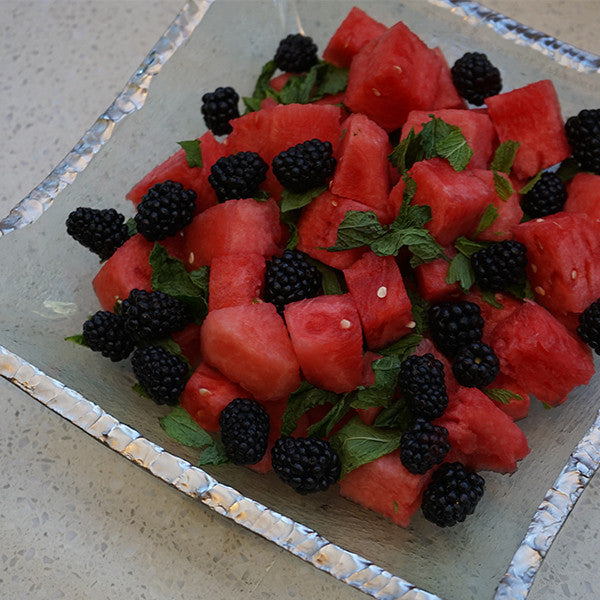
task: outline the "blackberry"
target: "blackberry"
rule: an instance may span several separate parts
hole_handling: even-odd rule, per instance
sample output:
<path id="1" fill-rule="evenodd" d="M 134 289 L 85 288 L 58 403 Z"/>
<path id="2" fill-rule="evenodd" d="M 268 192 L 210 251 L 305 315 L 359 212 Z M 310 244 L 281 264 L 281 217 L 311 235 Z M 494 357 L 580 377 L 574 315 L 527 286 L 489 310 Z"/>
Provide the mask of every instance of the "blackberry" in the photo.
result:
<path id="1" fill-rule="evenodd" d="M 594 302 L 581 313 L 579 317 L 579 324 L 577 328 L 577 332 L 580 338 L 594 350 L 596 354 L 600 355 L 600 299 Z"/>
<path id="2" fill-rule="evenodd" d="M 68 215 L 66 222 L 67 233 L 83 246 L 99 256 L 101 260 L 109 259 L 114 253 L 129 237 L 128 227 L 124 222 L 124 216 L 112 208 L 108 209 L 96 209 L 88 207 L 79 207 Z"/>
<path id="3" fill-rule="evenodd" d="M 527 262 L 526 248 L 522 243 L 512 240 L 503 240 L 482 249 L 474 253 L 471 258 L 471 263 L 477 283 L 481 290 L 495 292 L 506 290 L 512 286 L 524 281 L 526 277 L 525 269 Z"/>
<path id="4" fill-rule="evenodd" d="M 124 321 L 125 329 L 135 341 L 147 341 L 161 338 L 184 328 L 191 320 L 191 315 L 186 305 L 178 299 L 163 292 L 159 291 L 148 292 L 144 290 L 134 289 L 130 293 L 127 299 L 123 300 L 121 304 L 120 313 Z"/>
<path id="5" fill-rule="evenodd" d="M 444 427 L 435 425 L 423 419 L 417 419 L 415 423 L 404 432 L 401 437 L 400 454 L 401 462 L 408 471 L 414 474 L 424 474 L 432 467 L 441 463 L 451 448 L 448 439 L 448 430 Z"/>
<path id="6" fill-rule="evenodd" d="M 584 170 L 590 171 L 596 174 L 600 175 L 600 109 L 586 109 L 579 112 L 577 116 L 570 117 L 566 122 L 565 129 L 568 140 L 573 152 L 573 156 Z"/>
<path id="7" fill-rule="evenodd" d="M 176 234 L 184 227 L 190 223 L 194 215 L 197 193 L 193 190 L 186 190 L 181 183 L 168 180 L 162 183 L 158 183 L 151 187 L 143 197 L 137 208 L 137 213 L 134 217 L 138 232 L 142 234 L 148 241 L 159 241 Z"/>
<path id="8" fill-rule="evenodd" d="M 431 306 L 428 312 L 431 335 L 436 346 L 440 351 L 449 356 L 453 356 L 462 346 L 481 339 L 484 322 L 478 305 L 468 301 L 444 302 Z"/>
<path id="9" fill-rule="evenodd" d="M 281 257 L 275 257 L 267 261 L 265 279 L 264 300 L 273 303 L 281 315 L 286 304 L 296 301 L 317 296 L 321 288 L 321 276 L 318 270 L 307 262 L 305 255 L 301 252 L 296 250 L 285 250 Z"/>
<path id="10" fill-rule="evenodd" d="M 125 359 L 130 355 L 135 346 L 134 342 L 126 332 L 124 326 L 124 322 L 121 316 L 108 311 L 98 311 L 83 324 L 83 338 L 87 346 L 94 351 L 99 351 L 104 356 L 115 362 Z"/>
<path id="11" fill-rule="evenodd" d="M 476 473 L 467 471 L 460 462 L 444 463 L 434 472 L 432 480 L 424 492 L 421 508 L 426 519 L 441 527 L 448 527 L 464 521 L 467 517 L 473 513 L 484 492 L 485 480 Z"/>
<path id="12" fill-rule="evenodd" d="M 221 412 L 219 419 L 219 424 L 221 431 L 221 437 L 227 456 L 232 463 L 239 465 L 246 465 L 255 464 L 262 459 L 267 449 L 270 421 L 269 415 L 257 401 L 245 398 L 236 398 L 227 405 Z"/>
<path id="13" fill-rule="evenodd" d="M 317 54 L 318 50 L 311 37 L 299 34 L 290 34 L 285 38 L 281 40 L 276 51 L 274 58 L 275 65 L 282 71 L 298 73 L 307 71 L 318 62 L 318 58 Z"/>
<path id="14" fill-rule="evenodd" d="M 238 105 L 239 100 L 239 96 L 235 90 L 231 87 L 218 87 L 213 93 L 205 93 L 202 97 L 202 105 L 201 110 L 206 126 L 216 135 L 224 135 L 233 131 L 229 121 L 240 116 Z"/>
<path id="15" fill-rule="evenodd" d="M 215 191 L 221 203 L 230 199 L 251 198 L 257 194 L 259 185 L 265 180 L 268 167 L 267 163 L 255 152 L 246 151 L 220 158 L 211 168 L 211 173 L 207 179 Z"/>
<path id="16" fill-rule="evenodd" d="M 332 155 L 332 147 L 330 142 L 312 139 L 291 147 L 275 156 L 272 162 L 273 173 L 281 184 L 287 189 L 296 193 L 302 193 L 325 184 L 328 178 L 333 175 L 337 161 Z"/>
<path id="17" fill-rule="evenodd" d="M 442 415 L 448 405 L 448 398 L 446 389 L 443 364 L 428 353 L 422 356 L 412 355 L 402 362 L 399 375 L 398 383 L 404 399 L 413 414 L 426 419 L 434 419 Z"/>
<path id="18" fill-rule="evenodd" d="M 471 103 L 478 106 L 484 104 L 486 98 L 498 94 L 502 88 L 502 79 L 499 71 L 489 60 L 486 54 L 475 52 L 468 52 L 455 62 L 451 70 L 452 77 L 454 85 L 461 96 Z"/>
<path id="19" fill-rule="evenodd" d="M 176 405 L 180 395 L 185 387 L 189 374 L 188 365 L 182 359 L 159 346 L 147 346 L 136 350 L 133 354 L 131 360 L 134 374 L 139 383 L 155 403 L 160 404 Z"/>
<path id="20" fill-rule="evenodd" d="M 565 185 L 555 173 L 549 172 L 544 172 L 541 177 L 529 192 L 524 195 L 521 200 L 521 207 L 525 214 L 532 218 L 539 218 L 554 214 L 562 210 L 567 198 L 567 193 Z"/>
<path id="21" fill-rule="evenodd" d="M 341 469 L 341 465 L 338 455 L 327 441 L 316 438 L 294 438 L 289 436 L 277 439 L 271 451 L 273 469 L 280 479 L 301 494 L 306 494 L 325 490 L 338 479 Z"/>
<path id="22" fill-rule="evenodd" d="M 499 371 L 499 360 L 491 347 L 478 340 L 460 349 L 455 358 L 452 367 L 454 375 L 459 384 L 465 387 L 473 387 L 482 388 L 493 382 Z"/>

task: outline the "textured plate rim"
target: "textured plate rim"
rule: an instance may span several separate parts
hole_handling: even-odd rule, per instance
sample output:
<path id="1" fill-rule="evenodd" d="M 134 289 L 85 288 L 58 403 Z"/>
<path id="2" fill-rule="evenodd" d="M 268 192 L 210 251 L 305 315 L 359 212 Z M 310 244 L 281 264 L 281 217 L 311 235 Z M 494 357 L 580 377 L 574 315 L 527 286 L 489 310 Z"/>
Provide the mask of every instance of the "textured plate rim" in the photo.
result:
<path id="1" fill-rule="evenodd" d="M 231 519 L 351 586 L 381 600 L 443 600 L 376 566 L 371 562 L 330 542 L 314 531 L 242 495 L 231 487 L 225 486 L 203 471 L 141 436 L 137 431 L 121 423 L 98 406 L 0 345 L 0 375 L 96 439 L 186 494 L 196 498 L 213 510 Z M 100 116 L 71 151 L 43 181 L 14 207 L 0 222 L 0 237 L 33 223 L 49 208 L 62 190 L 73 182 L 112 135 L 118 122 L 143 107 L 152 80 L 166 62 L 191 35 L 215 0 L 187 0 L 184 6 L 109 108 Z M 495 600 L 524 600 L 550 547 L 600 463 L 600 410 L 593 424 L 574 450 L 534 515 L 528 529 L 496 591 Z M 478 3 L 465 0 L 427 0 L 430 4 L 446 9 L 472 24 L 489 26 L 501 37 L 540 52 L 559 64 L 583 73 L 600 73 L 600 57 L 528 27 Z"/>

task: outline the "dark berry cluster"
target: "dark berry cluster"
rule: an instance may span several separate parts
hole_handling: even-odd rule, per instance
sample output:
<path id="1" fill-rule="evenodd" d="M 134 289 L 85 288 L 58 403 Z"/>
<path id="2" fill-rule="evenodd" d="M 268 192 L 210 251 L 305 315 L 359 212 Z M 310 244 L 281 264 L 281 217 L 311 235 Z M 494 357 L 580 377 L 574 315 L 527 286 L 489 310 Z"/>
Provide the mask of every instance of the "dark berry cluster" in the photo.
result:
<path id="1" fill-rule="evenodd" d="M 496 355 L 490 346 L 480 341 L 474 341 L 467 345 L 461 347 L 454 359 L 452 366 L 453 373 L 458 383 L 466 387 L 473 387 L 482 388 L 492 383 L 496 377 L 499 371 L 499 361 Z"/>
<path id="2" fill-rule="evenodd" d="M 313 139 L 291 147 L 275 156 L 272 162 L 273 173 L 281 184 L 287 189 L 293 192 L 301 193 L 324 185 L 329 177 L 333 175 L 337 161 L 332 155 L 332 147 L 330 142 Z"/>
<path id="3" fill-rule="evenodd" d="M 428 312 L 431 335 L 436 346 L 440 351 L 449 356 L 454 356 L 461 347 L 471 342 L 480 340 L 482 336 L 484 323 L 479 306 L 473 302 L 465 301 L 457 302 L 444 302 L 431 306 Z"/>
<path id="4" fill-rule="evenodd" d="M 400 452 L 401 462 L 410 473 L 417 474 L 423 474 L 436 465 L 440 464 L 450 450 L 450 445 L 448 441 L 448 431 L 445 427 L 434 425 L 424 419 L 417 419 L 415 423 L 403 432 L 401 439 Z"/>
<path id="5" fill-rule="evenodd" d="M 338 480 L 341 470 L 340 458 L 327 441 L 316 438 L 295 438 L 287 436 L 278 439 L 274 445 L 271 452 L 273 469 L 280 479 L 301 494 L 306 494 L 325 490 Z"/>
<path id="6" fill-rule="evenodd" d="M 532 218 L 539 218 L 554 214 L 562 210 L 567 198 L 567 191 L 565 185 L 555 172 L 544 172 L 541 177 L 529 192 L 523 195 L 521 202 L 521 207 L 525 214 Z"/>
<path id="7" fill-rule="evenodd" d="M 129 237 L 128 227 L 124 222 L 124 216 L 112 208 L 108 209 L 96 209 L 88 207 L 79 207 L 68 215 L 66 222 L 67 233 L 82 245 L 97 255 L 103 260 L 110 258 L 118 248 L 124 244 Z"/>
<path id="8" fill-rule="evenodd" d="M 600 175 L 600 109 L 586 109 L 579 112 L 578 115 L 568 118 L 565 125 L 565 129 L 568 140 L 573 152 L 573 156 L 584 170 L 590 171 L 596 174 Z"/>
<path id="9" fill-rule="evenodd" d="M 577 332 L 580 338 L 594 350 L 596 354 L 600 355 L 600 299 L 592 303 L 579 317 L 579 324 L 577 328 Z"/>
<path id="10" fill-rule="evenodd" d="M 451 69 L 451 73 L 454 85 L 461 96 L 471 103 L 478 106 L 484 104 L 486 98 L 500 93 L 502 86 L 502 80 L 499 70 L 489 60 L 486 54 L 475 52 L 468 52 L 455 62 Z"/>
<path id="11" fill-rule="evenodd" d="M 464 521 L 467 517 L 473 513 L 484 492 L 485 481 L 482 477 L 475 473 L 467 471 L 460 462 L 444 463 L 434 472 L 432 480 L 424 493 L 421 508 L 426 519 L 441 527 L 448 527 Z"/>
<path id="12" fill-rule="evenodd" d="M 240 116 L 238 105 L 239 100 L 239 96 L 235 90 L 231 87 L 219 87 L 213 92 L 205 93 L 202 97 L 202 105 L 201 110 L 206 126 L 216 135 L 224 135 L 229 133 L 233 130 L 230 121 Z"/>
<path id="13" fill-rule="evenodd" d="M 404 360 L 401 365 L 398 382 L 403 398 L 413 414 L 426 419 L 434 419 L 441 416 L 445 410 L 448 403 L 443 364 L 428 353 L 422 356 L 413 355 Z"/>
<path id="14" fill-rule="evenodd" d="M 220 158 L 211 168 L 211 173 L 208 178 L 210 184 L 216 192 L 218 199 L 222 202 L 232 199 L 251 198 L 257 195 L 260 184 L 265 180 L 268 167 L 267 163 L 255 152 L 246 151 Z"/>
<path id="15" fill-rule="evenodd" d="M 268 414 L 262 406 L 255 400 L 244 398 L 236 398 L 222 410 L 219 419 L 219 424 L 221 431 L 221 437 L 227 456 L 232 463 L 239 465 L 248 465 L 255 464 L 263 458 L 267 449 L 270 424 L 270 419 Z"/>
<path id="16" fill-rule="evenodd" d="M 290 34 L 280 41 L 274 57 L 275 66 L 283 71 L 290 72 L 299 73 L 307 71 L 318 62 L 318 58 L 317 54 L 318 50 L 311 37 L 299 34 Z"/>
<path id="17" fill-rule="evenodd" d="M 134 342 L 125 330 L 123 318 L 109 311 L 98 311 L 87 320 L 83 325 L 83 338 L 86 344 L 91 350 L 99 352 L 104 356 L 115 362 L 122 360 L 128 357 L 134 349 L 135 345 Z"/>
<path id="18" fill-rule="evenodd" d="M 197 196 L 195 190 L 186 190 L 181 183 L 168 180 L 151 187 L 143 197 L 137 208 L 137 212 L 134 218 L 137 226 L 137 231 L 150 241 L 158 241 L 174 235 L 191 222 L 195 212 Z"/>
<path id="19" fill-rule="evenodd" d="M 514 240 L 504 240 L 492 244 L 474 253 L 471 258 L 471 263 L 477 284 L 481 290 L 495 292 L 507 290 L 512 286 L 524 281 L 526 277 L 525 269 L 527 262 L 526 246 Z"/>
<path id="20" fill-rule="evenodd" d="M 306 257 L 302 252 L 295 250 L 285 250 L 281 257 L 275 257 L 267 261 L 265 279 L 264 300 L 272 303 L 276 306 L 279 313 L 283 313 L 286 304 L 300 300 L 317 296 L 321 288 L 321 276 L 319 271 L 312 265 L 307 262 Z"/>

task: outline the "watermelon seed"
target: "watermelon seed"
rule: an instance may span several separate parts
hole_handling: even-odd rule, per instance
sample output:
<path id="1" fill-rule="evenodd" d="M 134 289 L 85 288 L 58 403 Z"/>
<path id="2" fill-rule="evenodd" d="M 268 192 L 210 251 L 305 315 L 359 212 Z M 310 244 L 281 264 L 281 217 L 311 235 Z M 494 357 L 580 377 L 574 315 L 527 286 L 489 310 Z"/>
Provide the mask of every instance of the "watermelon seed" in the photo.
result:
<path id="1" fill-rule="evenodd" d="M 199 388 L 198 390 L 198 394 L 201 396 L 207 396 L 211 394 L 210 390 L 209 390 L 206 388 Z"/>
<path id="2" fill-rule="evenodd" d="M 340 325 L 341 329 L 349 329 L 351 326 L 352 325 L 350 321 L 346 319 L 342 319 L 340 322 Z"/>
<path id="3" fill-rule="evenodd" d="M 535 293 L 536 292 L 542 296 L 544 296 L 546 293 L 543 287 L 539 286 L 538 285 L 535 289 Z"/>
<path id="4" fill-rule="evenodd" d="M 574 269 L 573 268 L 571 275 L 571 277 L 573 280 L 577 278 L 577 271 Z"/>
<path id="5" fill-rule="evenodd" d="M 393 68 L 397 70 L 398 72 L 402 73 L 402 67 L 398 65 L 394 65 Z"/>
<path id="6" fill-rule="evenodd" d="M 531 264 L 531 269 L 533 273 L 537 273 L 538 267 L 537 269 L 537 265 L 533 264 Z"/>
<path id="7" fill-rule="evenodd" d="M 376 88 L 372 88 L 372 90 L 375 96 L 379 97 L 380 95 L 381 97 L 381 92 L 377 89 Z"/>
<path id="8" fill-rule="evenodd" d="M 377 296 L 380 298 L 385 298 L 387 295 L 387 289 L 385 286 L 381 286 L 377 291 Z"/>
<path id="9" fill-rule="evenodd" d="M 338 202 L 336 200 L 332 200 L 331 203 L 332 206 L 336 207 L 338 206 Z"/>
<path id="10" fill-rule="evenodd" d="M 190 264 L 193 264 L 194 262 L 194 253 L 192 252 L 190 252 L 188 260 Z"/>
<path id="11" fill-rule="evenodd" d="M 411 329 L 416 327 L 416 323 L 415 321 L 411 321 L 406 324 L 406 327 Z"/>

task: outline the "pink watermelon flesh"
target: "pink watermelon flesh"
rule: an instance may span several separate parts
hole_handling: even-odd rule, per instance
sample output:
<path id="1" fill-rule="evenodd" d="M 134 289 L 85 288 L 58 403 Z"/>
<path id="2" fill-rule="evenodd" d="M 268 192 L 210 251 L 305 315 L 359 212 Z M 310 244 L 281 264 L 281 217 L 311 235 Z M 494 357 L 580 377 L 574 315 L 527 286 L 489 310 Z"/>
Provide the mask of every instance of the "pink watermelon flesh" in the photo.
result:
<path id="1" fill-rule="evenodd" d="M 213 258 L 219 256 L 248 253 L 269 257 L 278 253 L 282 235 L 278 207 L 272 199 L 265 202 L 259 202 L 252 199 L 238 199 L 225 202 L 212 207 L 195 217 L 186 229 L 185 238 L 189 265 L 193 268 L 211 264 Z"/>
<path id="2" fill-rule="evenodd" d="M 209 312 L 203 323 L 201 333 L 201 351 L 206 363 L 217 369 L 229 379 L 247 389 L 255 399 L 262 402 L 285 401 L 292 392 L 300 386 L 299 364 L 283 321 L 271 303 L 261 303 L 245 306 L 228 307 Z"/>
<path id="3" fill-rule="evenodd" d="M 419 294 L 426 300 L 431 303 L 435 303 L 446 300 L 456 300 L 462 295 L 462 291 L 458 283 L 447 283 L 446 279 L 450 262 L 443 258 L 439 258 L 432 261 L 417 266 L 414 270 Z M 456 254 L 455 246 L 449 246 L 443 250 L 446 256 L 451 260 Z"/>
<path id="4" fill-rule="evenodd" d="M 451 449 L 445 460 L 451 462 L 458 460 L 472 470 L 491 470 L 501 473 L 512 473 L 517 469 L 517 462 L 530 453 L 525 435 L 517 425 L 482 392 L 476 388 L 461 388 L 450 395 L 450 402 L 443 416 L 433 422 L 448 429 Z"/>
<path id="5" fill-rule="evenodd" d="M 151 171 L 127 193 L 126 197 L 137 206 L 146 192 L 155 184 L 170 180 L 181 183 L 185 188 L 194 190 L 197 194 L 196 205 L 196 214 L 217 203 L 217 198 L 213 188 L 208 182 L 208 177 L 210 173 L 210 167 L 220 158 L 225 155 L 225 148 L 210 131 L 199 137 L 203 162 L 203 167 L 189 167 L 184 149 L 180 150 Z"/>
<path id="6" fill-rule="evenodd" d="M 387 200 L 390 189 L 388 174 L 388 156 L 391 151 L 391 146 L 386 132 L 366 116 L 359 114 L 353 114 L 344 121 L 343 126 L 345 132 L 339 152 L 339 156 L 334 176 L 330 188 L 331 192 L 337 195 L 355 200 L 384 212 L 387 210 Z"/>
<path id="7" fill-rule="evenodd" d="M 498 215 L 493 223 L 476 236 L 476 240 L 489 241 L 493 242 L 513 238 L 512 229 L 521 222 L 523 216 L 523 212 L 520 205 L 520 195 L 514 192 L 505 202 L 497 195 L 494 201 L 494 205 L 497 209 Z"/>
<path id="8" fill-rule="evenodd" d="M 209 280 L 209 310 L 214 310 L 230 306 L 245 305 L 251 304 L 261 297 L 264 286 L 264 282 L 266 263 L 264 256 L 260 254 L 234 254 L 214 257 L 211 264 Z"/>
<path id="9" fill-rule="evenodd" d="M 523 301 L 518 299 L 511 295 L 500 292 L 494 293 L 494 300 L 501 305 L 501 308 L 496 307 L 484 300 L 481 292 L 478 288 L 474 287 L 469 292 L 464 299 L 477 304 L 480 308 L 482 317 L 484 321 L 483 335 L 482 338 L 485 343 L 491 345 L 494 338 L 494 330 L 497 325 L 505 320 L 522 307 Z"/>
<path id="10" fill-rule="evenodd" d="M 544 308 L 530 301 L 525 301 L 522 306 L 494 327 L 492 346 L 500 361 L 500 371 L 516 382 L 539 400 L 553 406 L 560 404 L 565 401 L 568 393 L 577 386 L 587 384 L 595 371 L 590 350 L 568 332 L 566 328 Z"/>
<path id="11" fill-rule="evenodd" d="M 495 129 L 488 115 L 485 113 L 462 109 L 441 109 L 427 111 L 419 110 L 410 112 L 402 129 L 401 139 L 405 138 L 413 127 L 416 134 L 422 130 L 424 124 L 431 120 L 430 114 L 449 124 L 459 127 L 468 144 L 474 152 L 466 168 L 487 169 L 493 155 L 497 142 Z"/>
<path id="12" fill-rule="evenodd" d="M 432 235 L 440 245 L 447 246 L 454 242 L 460 235 L 467 235 L 475 230 L 487 206 L 494 203 L 496 198 L 492 172 L 474 169 L 457 172 L 444 159 L 434 159 L 418 162 L 410 169 L 410 174 L 417 184 L 417 190 L 413 200 L 414 204 L 431 206 L 432 218 L 426 225 Z"/>
<path id="13" fill-rule="evenodd" d="M 183 329 L 171 335 L 172 339 L 180 346 L 181 351 L 193 368 L 199 365 L 201 361 L 200 344 L 199 345 L 201 325 L 195 323 L 190 323 Z"/>
<path id="14" fill-rule="evenodd" d="M 112 311 L 117 301 L 127 298 L 132 289 L 151 291 L 151 282 L 152 270 L 148 260 L 154 244 L 148 241 L 140 234 L 136 234 L 124 243 L 103 265 L 94 278 L 92 284 L 101 306 L 105 310 Z"/>
<path id="15" fill-rule="evenodd" d="M 586 215 L 575 213 L 560 212 L 541 219 L 536 219 L 520 224 L 513 228 L 514 238 L 526 246 L 528 259 L 528 276 L 535 294 L 536 301 L 550 310 L 556 316 L 567 313 L 579 314 L 600 296 L 600 235 Z"/>
<path id="16" fill-rule="evenodd" d="M 515 176 L 522 179 L 532 177 L 541 170 L 557 164 L 571 155 L 571 150 L 567 140 L 559 102 L 554 86 L 550 80 L 542 80 L 517 89 L 486 98 L 488 113 L 494 125 L 501 143 L 511 140 L 521 142 L 512 167 Z"/>
<path id="17" fill-rule="evenodd" d="M 408 527 L 412 516 L 420 506 L 423 493 L 431 478 L 431 471 L 423 475 L 413 475 L 402 465 L 398 450 L 370 462 L 351 471 L 340 482 L 340 494 L 344 497 L 349 499 L 388 518 L 393 522 L 403 527 Z"/>
<path id="18" fill-rule="evenodd" d="M 366 248 L 364 247 L 336 252 L 328 252 L 325 248 L 334 246 L 337 238 L 337 230 L 347 211 L 351 210 L 364 212 L 372 209 L 361 203 L 334 195 L 330 191 L 325 191 L 316 198 L 307 206 L 303 208 L 298 224 L 298 240 L 297 249 L 322 262 L 327 265 L 339 269 L 347 268 L 352 264 L 362 255 Z"/>
<path id="19" fill-rule="evenodd" d="M 366 44 L 355 56 L 350 67 L 345 102 L 351 111 L 365 114 L 388 132 L 393 131 L 403 125 L 410 111 L 420 109 L 427 110 L 432 109 L 438 88 L 438 82 L 441 66 L 438 56 L 403 23 L 398 22 L 379 37 Z"/>
<path id="20" fill-rule="evenodd" d="M 568 196 L 564 207 L 564 211 L 586 214 L 590 222 L 600 234 L 600 175 L 582 172 L 577 174 L 571 181 L 568 186 Z"/>
<path id="21" fill-rule="evenodd" d="M 414 325 L 411 303 L 407 294 L 403 280 L 395 260 L 392 256 L 380 257 L 369 250 L 350 267 L 344 270 L 344 276 L 349 291 L 357 306 L 368 348 L 373 350 L 385 347 L 411 332 Z"/>
<path id="22" fill-rule="evenodd" d="M 219 417 L 222 410 L 235 398 L 246 398 L 250 397 L 249 393 L 241 387 L 229 380 L 217 370 L 202 362 L 194 371 L 187 383 L 185 388 L 180 397 L 180 404 L 204 430 L 215 432 L 219 430 Z"/>
<path id="23" fill-rule="evenodd" d="M 507 390 L 517 395 L 520 399 L 515 396 L 506 403 L 492 399 L 494 404 L 514 421 L 522 419 L 528 415 L 530 406 L 530 397 L 528 391 L 503 373 L 499 373 L 492 384 L 485 389 L 496 389 Z"/>
<path id="24" fill-rule="evenodd" d="M 324 60 L 341 68 L 349 67 L 354 57 L 367 43 L 383 34 L 388 29 L 385 25 L 375 20 L 355 5 L 351 10 L 330 39 L 323 53 Z"/>
<path id="25" fill-rule="evenodd" d="M 363 356 L 362 342 L 363 338 L 359 315 L 353 298 L 348 294 L 336 296 L 320 296 L 291 303 L 286 306 L 284 314 L 292 344 L 306 380 L 317 387 L 339 393 L 354 390 L 360 383 L 362 378 Z"/>
<path id="26" fill-rule="evenodd" d="M 439 47 L 434 47 L 433 52 L 439 64 L 438 85 L 431 109 L 466 109 L 466 104 L 455 88 L 449 66 L 445 57 L 442 51 Z"/>

